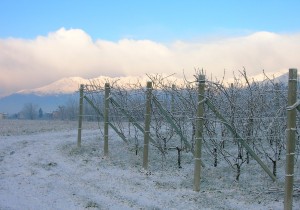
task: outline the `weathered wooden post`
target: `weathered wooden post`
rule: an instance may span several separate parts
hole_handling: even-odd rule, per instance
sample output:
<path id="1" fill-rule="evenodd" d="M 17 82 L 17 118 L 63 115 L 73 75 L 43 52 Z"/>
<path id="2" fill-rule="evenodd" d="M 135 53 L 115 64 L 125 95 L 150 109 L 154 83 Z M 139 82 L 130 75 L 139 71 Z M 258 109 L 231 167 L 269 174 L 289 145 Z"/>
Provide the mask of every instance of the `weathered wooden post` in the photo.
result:
<path id="1" fill-rule="evenodd" d="M 82 126 L 83 110 L 83 98 L 84 86 L 82 83 L 80 86 L 79 92 L 80 91 L 79 107 L 78 124 L 78 134 L 77 143 L 77 147 L 81 147 L 81 136 Z"/>
<path id="2" fill-rule="evenodd" d="M 108 135 L 109 117 L 109 103 L 110 89 L 110 85 L 109 83 L 105 83 L 105 89 L 104 106 L 104 156 L 108 156 Z"/>
<path id="3" fill-rule="evenodd" d="M 285 187 L 284 210 L 290 210 L 292 209 L 293 201 L 293 190 L 294 170 L 294 166 L 295 146 L 296 124 L 296 107 L 292 107 L 296 102 L 297 92 L 296 94 L 297 88 L 297 69 L 289 69 L 288 93 L 288 97 L 287 120 L 287 132 L 286 155 L 286 164 Z"/>
<path id="4" fill-rule="evenodd" d="M 152 90 L 152 82 L 147 82 L 146 102 L 146 106 L 145 121 L 144 138 L 143 158 L 143 166 L 144 170 L 147 170 L 148 168 L 148 155 L 149 145 L 150 131 L 151 113 L 151 108 Z"/>
<path id="5" fill-rule="evenodd" d="M 195 148 L 194 157 L 195 161 L 194 172 L 194 191 L 200 191 L 200 185 L 201 165 L 201 153 L 202 147 L 203 129 L 203 125 L 204 105 L 205 83 L 205 75 L 199 75 L 198 88 L 198 97 L 197 112 L 196 123 L 195 144 Z"/>

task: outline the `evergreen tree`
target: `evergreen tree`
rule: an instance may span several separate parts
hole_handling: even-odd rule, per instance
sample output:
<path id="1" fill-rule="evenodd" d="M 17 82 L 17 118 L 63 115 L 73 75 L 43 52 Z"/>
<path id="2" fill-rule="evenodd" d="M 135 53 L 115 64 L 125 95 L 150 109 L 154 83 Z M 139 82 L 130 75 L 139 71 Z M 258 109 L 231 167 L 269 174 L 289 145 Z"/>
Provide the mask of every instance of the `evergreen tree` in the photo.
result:
<path id="1" fill-rule="evenodd" d="M 39 118 L 43 118 L 43 111 L 40 107 L 39 112 Z"/>

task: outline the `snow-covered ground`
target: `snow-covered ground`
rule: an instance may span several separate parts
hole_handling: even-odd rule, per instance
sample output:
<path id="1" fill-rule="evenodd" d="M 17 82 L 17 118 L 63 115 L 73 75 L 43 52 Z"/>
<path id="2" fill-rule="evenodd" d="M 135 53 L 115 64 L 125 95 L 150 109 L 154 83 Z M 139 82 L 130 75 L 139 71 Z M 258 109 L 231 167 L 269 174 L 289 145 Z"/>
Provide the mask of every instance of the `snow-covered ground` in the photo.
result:
<path id="1" fill-rule="evenodd" d="M 182 169 L 177 168 L 177 151 L 170 151 L 164 165 L 160 154 L 152 147 L 149 158 L 149 171 L 142 171 L 142 149 L 136 156 L 134 146 L 126 144 L 111 131 L 109 139 L 110 157 L 103 157 L 103 139 L 96 123 L 85 122 L 82 137 L 82 146 L 79 150 L 76 145 L 77 137 L 77 122 L 45 121 L 21 121 L 1 120 L 0 125 L 0 210 L 26 210 L 97 209 L 283 209 L 284 169 L 283 163 L 280 163 L 278 171 L 279 182 L 274 184 L 253 159 L 248 166 L 243 167 L 239 183 L 234 181 L 235 177 L 233 169 L 226 164 L 221 164 L 217 167 L 213 167 L 213 161 L 203 154 L 204 162 L 206 166 L 202 171 L 201 188 L 200 192 L 193 192 L 193 158 L 190 153 L 182 153 Z M 299 165 L 295 180 L 294 209 L 300 209 L 299 174 Z"/>

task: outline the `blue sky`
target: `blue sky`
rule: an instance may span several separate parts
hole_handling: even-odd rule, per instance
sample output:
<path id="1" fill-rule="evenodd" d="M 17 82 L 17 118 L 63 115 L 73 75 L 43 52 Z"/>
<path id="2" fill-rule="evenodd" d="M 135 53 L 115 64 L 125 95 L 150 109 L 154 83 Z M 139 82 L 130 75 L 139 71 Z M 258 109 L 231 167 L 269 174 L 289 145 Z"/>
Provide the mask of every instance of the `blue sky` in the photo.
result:
<path id="1" fill-rule="evenodd" d="M 229 0 L 199 1 L 187 0 L 183 1 L 153 0 L 146 1 L 122 0 L 71 0 L 0 0 L 0 97 L 19 90 L 40 87 L 65 77 L 79 76 L 87 79 L 99 76 L 141 76 L 158 73 L 171 74 L 181 77 L 184 70 L 186 77 L 193 77 L 196 69 L 204 69 L 208 74 L 218 78 L 222 77 L 225 70 L 227 78 L 233 77 L 233 73 L 245 68 L 248 75 L 254 77 L 264 72 L 271 74 L 278 73 L 286 73 L 289 68 L 299 68 L 300 64 L 299 54 L 300 50 L 300 0 Z"/>
<path id="2" fill-rule="evenodd" d="M 141 39 L 148 39 L 160 42 L 170 42 L 176 40 L 191 40 L 212 35 L 216 36 L 239 35 L 257 31 L 266 31 L 282 33 L 299 32 L 300 28 L 300 17 L 299 13 L 300 5 L 300 0 L 216 0 L 212 1 L 190 0 L 181 1 L 155 0 L 146 1 L 136 0 L 118 0 L 120 1 L 112 0 L 53 0 L 49 1 L 33 0 L 0 0 L 0 38 L 12 37 L 25 38 L 34 38 L 39 35 L 45 35 L 62 27 L 68 28 L 78 28 L 83 30 L 89 34 L 93 39 L 102 39 L 114 41 L 124 38 Z"/>

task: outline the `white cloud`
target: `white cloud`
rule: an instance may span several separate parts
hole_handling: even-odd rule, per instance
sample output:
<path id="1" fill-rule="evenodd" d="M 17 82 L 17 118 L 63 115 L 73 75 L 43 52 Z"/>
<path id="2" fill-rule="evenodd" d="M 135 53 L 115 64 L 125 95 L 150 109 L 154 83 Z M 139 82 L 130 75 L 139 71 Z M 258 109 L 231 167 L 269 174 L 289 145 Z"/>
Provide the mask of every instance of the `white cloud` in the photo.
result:
<path id="1" fill-rule="evenodd" d="M 291 67 L 300 67 L 299 53 L 300 49 L 300 34 L 277 34 L 266 32 L 259 32 L 246 36 L 241 37 L 223 38 L 219 40 L 200 42 L 192 42 L 178 41 L 167 45 L 148 40 L 136 40 L 124 39 L 114 42 L 103 40 L 92 40 L 90 36 L 80 29 L 73 29 L 67 30 L 63 28 L 55 32 L 49 33 L 47 37 L 40 36 L 33 40 L 17 39 L 13 38 L 5 39 L 0 39 L 0 90 L 0 95 L 26 88 L 34 88 L 64 77 L 77 76 L 88 78 L 99 76 L 141 76 L 147 73 L 162 73 L 169 74 L 176 73 L 181 78 L 183 68 L 187 76 L 193 76 L 195 68 L 204 68 L 208 74 L 218 77 L 222 76 L 224 69 L 230 74 L 245 67 L 249 76 L 259 74 L 264 70 L 268 72 L 286 71 Z"/>

